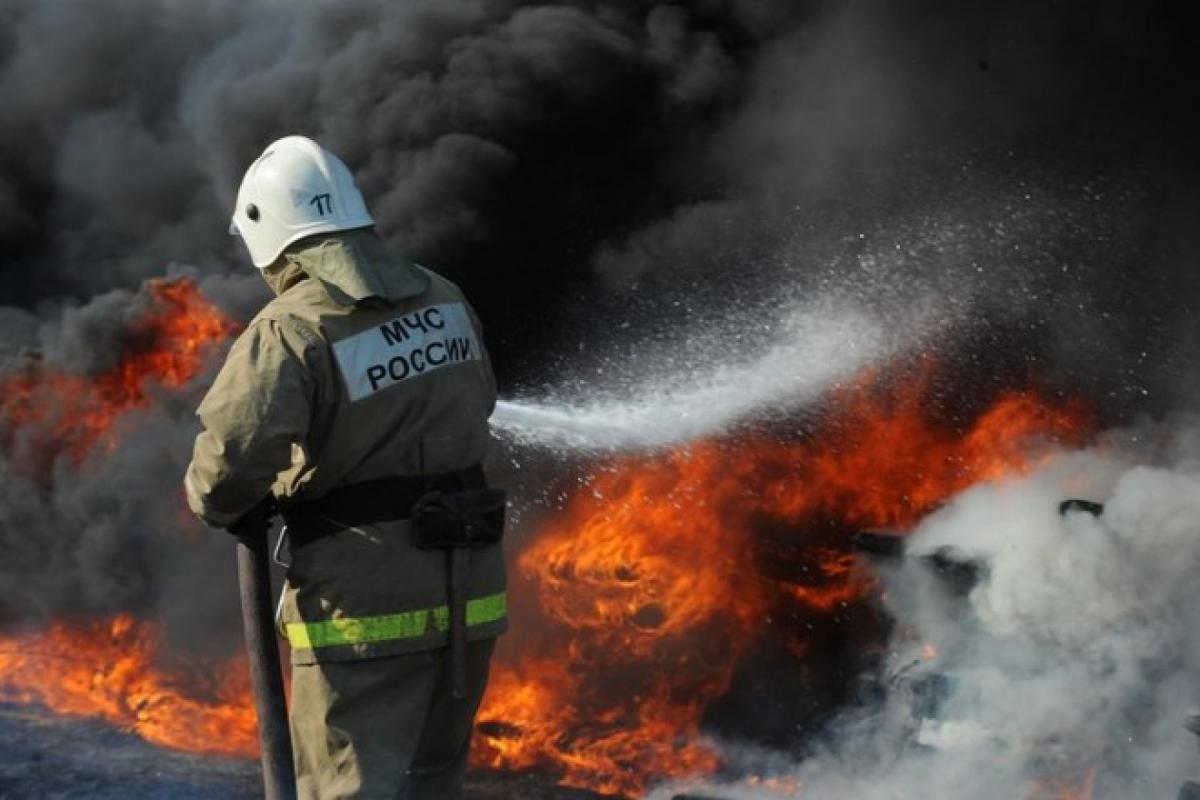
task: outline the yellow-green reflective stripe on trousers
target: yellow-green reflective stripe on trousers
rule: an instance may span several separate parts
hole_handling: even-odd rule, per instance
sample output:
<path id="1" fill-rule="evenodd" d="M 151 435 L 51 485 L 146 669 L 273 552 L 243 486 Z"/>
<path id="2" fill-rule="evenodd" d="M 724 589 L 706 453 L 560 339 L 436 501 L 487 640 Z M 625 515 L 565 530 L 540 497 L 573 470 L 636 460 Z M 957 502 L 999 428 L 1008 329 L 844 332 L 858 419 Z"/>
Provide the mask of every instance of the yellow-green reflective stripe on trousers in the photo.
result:
<path id="1" fill-rule="evenodd" d="M 444 605 L 439 607 L 377 616 L 356 618 L 340 618 L 308 623 L 288 623 L 285 628 L 287 638 L 292 648 L 303 649 L 382 642 L 423 637 L 429 630 L 431 618 L 435 631 L 444 632 L 449 629 L 449 608 Z M 502 592 L 468 601 L 466 611 L 467 625 L 471 626 L 499 620 L 506 616 L 506 594 Z"/>

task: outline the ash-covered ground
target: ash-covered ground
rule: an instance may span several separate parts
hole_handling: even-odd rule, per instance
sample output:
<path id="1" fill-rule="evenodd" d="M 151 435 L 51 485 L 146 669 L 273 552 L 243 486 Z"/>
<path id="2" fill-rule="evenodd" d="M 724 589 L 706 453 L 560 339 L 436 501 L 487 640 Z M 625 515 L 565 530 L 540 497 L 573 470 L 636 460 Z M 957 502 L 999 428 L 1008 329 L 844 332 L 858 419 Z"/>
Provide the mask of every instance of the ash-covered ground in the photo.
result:
<path id="1" fill-rule="evenodd" d="M 214 758 L 166 751 L 98 720 L 64 717 L 37 706 L 0 704 L 0 797 L 9 800 L 23 798 L 94 798 L 100 800 L 123 800 L 132 796 L 160 800 L 230 800 L 262 796 L 258 763 L 241 759 Z"/>
<path id="2" fill-rule="evenodd" d="M 72 797 L 93 800 L 125 800 L 135 797 L 145 800 L 252 800 L 263 796 L 258 761 L 187 754 L 163 749 L 98 720 L 64 717 L 37 706 L 0 704 L 0 800 L 65 800 Z M 592 793 L 560 787 L 547 775 L 474 772 L 468 778 L 465 800 L 590 800 L 601 796 Z"/>

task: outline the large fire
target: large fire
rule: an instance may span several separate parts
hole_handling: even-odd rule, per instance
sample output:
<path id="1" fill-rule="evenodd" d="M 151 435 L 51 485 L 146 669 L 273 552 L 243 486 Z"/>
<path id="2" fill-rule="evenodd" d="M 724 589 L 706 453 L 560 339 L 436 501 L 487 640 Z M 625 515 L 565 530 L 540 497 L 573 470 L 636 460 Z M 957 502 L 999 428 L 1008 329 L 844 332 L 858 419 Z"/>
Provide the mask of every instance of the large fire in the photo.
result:
<path id="1" fill-rule="evenodd" d="M 237 326 L 202 297 L 194 281 L 186 279 L 172 282 L 152 281 L 146 285 L 150 309 L 128 327 L 123 355 L 114 367 L 96 375 L 78 375 L 45 367 L 35 360 L 18 372 L 0 378 L 0 431 L 5 437 L 0 446 L 27 463 L 44 463 L 65 452 L 78 467 L 95 446 L 111 449 L 117 445 L 112 428 L 125 412 L 150 404 L 154 387 L 179 388 L 198 375 L 214 345 L 226 341 Z"/>
<path id="2" fill-rule="evenodd" d="M 101 717 L 154 743 L 173 748 L 220 755 L 251 756 L 257 753 L 257 731 L 244 659 L 235 659 L 208 672 L 181 666 L 175 671 L 156 665 L 160 642 L 153 626 L 123 615 L 109 621 L 74 624 L 55 622 L 48 630 L 0 638 L 0 701 L 26 703 L 37 702 L 60 714 Z"/>
<path id="3" fill-rule="evenodd" d="M 847 532 L 867 528 L 906 529 L 947 498 L 973 484 L 1028 470 L 1056 444 L 1081 441 L 1090 426 L 1085 414 L 1068 404 L 1049 402 L 1032 392 L 1004 393 L 982 411 L 932 414 L 931 368 L 919 367 L 865 378 L 830 398 L 825 413 L 799 433 L 749 428 L 666 452 L 618 457 L 597 466 L 559 514 L 523 538 L 510 591 L 514 630 L 504 641 L 480 715 L 473 763 L 486 768 L 545 771 L 564 784 L 612 794 L 639 795 L 655 779 L 711 773 L 722 768 L 719 754 L 703 737 L 706 710 L 731 689 L 736 669 L 773 620 L 830 618 L 849 605 L 867 602 L 874 587 L 849 550 Z M 253 715 L 240 661 L 216 672 L 218 679 L 160 666 L 152 625 L 123 617 L 93 624 L 55 624 L 47 631 L 0 637 L 0 699 L 40 702 L 62 713 L 101 715 L 162 745 L 194 751 L 246 755 L 255 752 Z M 117 422 L 124 413 L 151 403 L 156 388 L 180 387 L 199 374 L 206 355 L 235 329 L 186 282 L 151 285 L 152 311 L 131 326 L 129 350 L 112 371 L 90 377 L 51 372 L 37 364 L 0 380 L 0 448 L 66 455 L 75 468 L 92 468 L 120 443 Z M 782 627 L 799 669 L 809 649 L 799 626 Z"/>
<path id="4" fill-rule="evenodd" d="M 833 521 L 844 527 L 905 529 L 950 496 L 975 483 L 1027 470 L 1056 443 L 1079 441 L 1087 431 L 1086 415 L 1074 408 L 1050 405 L 1031 393 L 1007 393 L 967 424 L 948 425 L 929 414 L 928 370 L 918 369 L 919 378 L 900 382 L 866 379 L 835 397 L 827 420 L 799 442 L 781 442 L 775 434 L 745 432 L 656 455 L 623 458 L 605 465 L 518 556 L 519 590 L 533 593 L 542 622 L 519 618 L 482 708 L 476 762 L 498 768 L 545 768 L 560 775 L 563 784 L 637 796 L 652 779 L 710 771 L 719 766 L 719 756 L 703 744 L 700 731 L 706 706 L 727 691 L 739 660 L 771 619 L 830 613 L 865 596 L 872 586 L 846 547 L 809 534 L 812 526 Z M 788 547 L 807 549 L 810 567 L 800 574 L 776 576 L 780 530 Z M 806 643 L 799 640 L 791 651 L 803 655 Z"/>
<path id="5" fill-rule="evenodd" d="M 47 630 L 0 637 L 0 699 L 11 702 L 38 702 L 59 713 L 103 717 L 156 743 L 175 748 L 224 755 L 252 755 L 256 750 L 256 729 L 244 662 L 237 659 L 214 670 L 166 669 L 158 663 L 159 638 L 153 625 L 125 615 L 108 620 L 76 623 L 56 622 Z M 61 453 L 73 468 L 81 468 L 90 456 L 102 457 L 118 445 L 115 426 L 128 411 L 150 405 L 157 390 L 180 388 L 201 373 L 206 358 L 237 329 L 235 324 L 204 299 L 193 280 L 148 282 L 143 311 L 127 325 L 123 354 L 111 369 L 92 376 L 52 370 L 36 360 L 0 380 L 0 444 L 15 462 L 47 466 Z"/>

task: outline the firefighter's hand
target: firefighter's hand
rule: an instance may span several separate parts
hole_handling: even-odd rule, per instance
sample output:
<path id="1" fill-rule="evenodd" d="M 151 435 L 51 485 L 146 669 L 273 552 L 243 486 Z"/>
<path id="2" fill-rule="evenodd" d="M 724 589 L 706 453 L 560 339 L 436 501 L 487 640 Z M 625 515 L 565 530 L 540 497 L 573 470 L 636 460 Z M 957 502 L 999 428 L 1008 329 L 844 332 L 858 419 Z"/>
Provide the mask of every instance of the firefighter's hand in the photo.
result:
<path id="1" fill-rule="evenodd" d="M 276 509 L 274 500 L 270 494 L 226 528 L 228 532 L 239 538 L 265 537 L 268 531 Z"/>

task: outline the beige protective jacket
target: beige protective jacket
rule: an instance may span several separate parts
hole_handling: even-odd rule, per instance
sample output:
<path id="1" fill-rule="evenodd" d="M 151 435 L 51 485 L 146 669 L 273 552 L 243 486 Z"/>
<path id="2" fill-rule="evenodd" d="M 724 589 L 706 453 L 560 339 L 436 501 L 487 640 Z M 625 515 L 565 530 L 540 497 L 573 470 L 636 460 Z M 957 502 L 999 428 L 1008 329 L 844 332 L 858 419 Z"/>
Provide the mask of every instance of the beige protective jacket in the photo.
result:
<path id="1" fill-rule="evenodd" d="M 235 342 L 224 365 L 197 412 L 203 425 L 184 481 L 190 508 L 211 526 L 228 526 L 270 492 L 281 506 L 319 498 L 334 488 L 376 478 L 450 472 L 482 462 L 489 442 L 488 419 L 495 405 L 495 383 L 477 317 L 455 284 L 386 250 L 372 230 L 359 230 L 299 242 L 263 274 L 277 294 Z M 410 652 L 445 645 L 447 625 L 447 553 L 415 548 L 407 520 L 352 527 L 294 549 L 284 592 L 281 621 L 296 664 L 352 659 Z M 468 639 L 498 636 L 506 627 L 505 572 L 499 545 L 470 552 Z"/>

